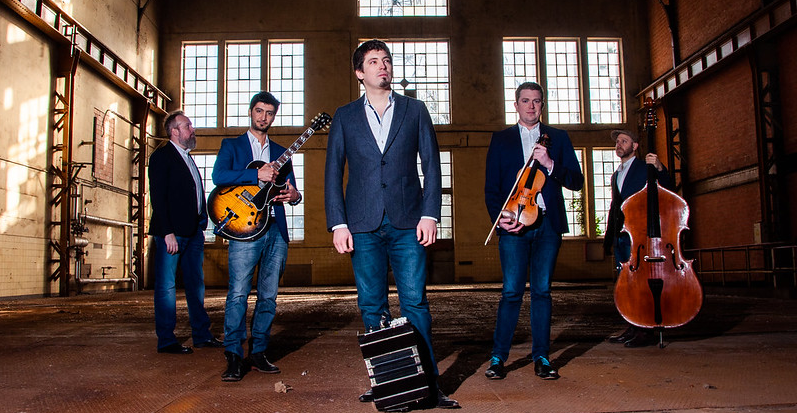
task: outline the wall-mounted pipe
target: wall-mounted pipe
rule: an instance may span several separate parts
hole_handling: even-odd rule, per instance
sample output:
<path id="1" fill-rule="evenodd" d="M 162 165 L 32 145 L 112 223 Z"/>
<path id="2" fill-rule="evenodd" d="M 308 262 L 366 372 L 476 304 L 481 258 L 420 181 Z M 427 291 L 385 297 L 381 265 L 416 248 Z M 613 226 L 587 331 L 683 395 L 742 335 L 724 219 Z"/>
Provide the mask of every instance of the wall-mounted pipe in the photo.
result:
<path id="1" fill-rule="evenodd" d="M 134 272 L 133 265 L 133 256 L 134 252 L 133 243 L 133 229 L 136 225 L 133 223 L 106 218 L 94 216 L 86 214 L 80 214 L 80 217 L 84 222 L 124 228 L 128 237 L 128 241 L 126 247 L 127 264 L 130 277 L 120 278 L 80 278 L 80 274 L 76 274 L 76 280 L 80 283 L 105 283 L 128 282 L 132 282 L 134 291 L 138 290 L 138 275 Z"/>

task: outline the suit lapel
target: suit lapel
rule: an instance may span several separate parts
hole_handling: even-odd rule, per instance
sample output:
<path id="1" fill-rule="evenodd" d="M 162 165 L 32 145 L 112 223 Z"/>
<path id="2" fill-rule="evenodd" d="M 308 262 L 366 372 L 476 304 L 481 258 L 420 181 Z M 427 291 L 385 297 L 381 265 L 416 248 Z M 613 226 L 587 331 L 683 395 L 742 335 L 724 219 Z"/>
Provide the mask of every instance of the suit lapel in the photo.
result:
<path id="1" fill-rule="evenodd" d="M 355 130 L 362 130 L 366 133 L 358 135 L 364 137 L 362 138 L 368 141 L 364 143 L 369 146 L 378 153 L 381 153 L 376 142 L 376 138 L 373 133 L 368 122 L 368 118 L 366 110 L 371 110 L 365 106 L 365 95 L 356 101 L 356 111 L 358 111 L 360 115 L 354 117 L 354 122 L 356 122 Z"/>
<path id="2" fill-rule="evenodd" d="M 385 151 L 386 153 L 394 141 L 403 122 L 406 114 L 409 98 L 406 97 L 395 92 L 392 92 L 394 99 L 394 105 L 391 127 L 385 145 Z"/>

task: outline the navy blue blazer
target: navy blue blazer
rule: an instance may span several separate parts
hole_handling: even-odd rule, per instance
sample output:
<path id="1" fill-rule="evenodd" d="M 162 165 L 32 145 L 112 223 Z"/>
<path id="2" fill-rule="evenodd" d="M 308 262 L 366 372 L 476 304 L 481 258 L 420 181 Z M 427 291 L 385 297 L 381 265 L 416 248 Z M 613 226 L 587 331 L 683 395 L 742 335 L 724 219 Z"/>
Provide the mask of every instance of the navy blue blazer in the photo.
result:
<path id="1" fill-rule="evenodd" d="M 189 168 L 175 146 L 169 141 L 152 153 L 149 159 L 148 172 L 152 211 L 148 234 L 163 237 L 171 233 L 181 237 L 190 237 L 195 235 L 197 231 L 206 229 L 208 218 L 206 210 L 203 187 L 202 192 L 201 208 L 197 211 L 196 192 L 196 185 Z"/>
<path id="2" fill-rule="evenodd" d="M 337 109 L 332 122 L 328 139 L 325 173 L 325 205 L 328 231 L 338 224 L 347 224 L 351 233 L 369 232 L 377 229 L 385 212 L 393 227 L 404 229 L 415 228 L 423 215 L 440 219 L 441 207 L 441 171 L 438 144 L 430 116 L 423 102 L 393 92 L 394 102 L 394 113 L 384 153 L 380 152 L 379 148 L 368 124 L 363 97 Z M 417 158 L 420 154 L 424 183 L 422 188 L 417 169 Z M 348 181 L 344 192 L 343 186 L 344 168 L 348 161 Z"/>
<path id="3" fill-rule="evenodd" d="M 611 179 L 612 197 L 607 224 L 606 232 L 604 235 L 604 249 L 608 253 L 615 240 L 619 236 L 624 224 L 624 216 L 621 209 L 622 204 L 627 198 L 643 189 L 647 183 L 648 170 L 646 162 L 638 157 L 635 157 L 630 166 L 623 183 L 622 191 L 619 191 L 617 185 L 617 170 L 612 174 Z M 665 188 L 672 190 L 672 180 L 665 167 L 657 173 L 657 178 L 658 184 Z"/>
<path id="4" fill-rule="evenodd" d="M 549 156 L 554 162 L 553 170 L 549 172 L 545 167 L 539 167 L 547 176 L 541 191 L 546 208 L 546 215 L 555 230 L 560 233 L 569 232 L 565 210 L 562 186 L 576 192 L 583 187 L 584 177 L 575 154 L 574 148 L 566 131 L 540 124 L 540 134 L 546 134 L 550 137 Z M 486 163 L 485 201 L 492 223 L 496 220 L 513 187 L 519 171 L 525 164 L 519 127 L 517 124 L 502 131 L 493 134 L 488 151 Z M 499 236 L 509 233 L 499 228 Z"/>
<path id="5" fill-rule="evenodd" d="M 245 185 L 258 185 L 257 169 L 249 169 L 245 168 L 254 160 L 248 134 L 245 133 L 235 138 L 227 138 L 223 140 L 215 162 L 212 174 L 212 179 L 215 185 L 220 186 Z M 287 243 L 289 241 L 285 211 L 282 203 L 272 203 L 275 219 L 281 234 Z M 291 161 L 289 161 L 281 168 L 279 182 L 283 182 L 287 178 L 295 188 L 296 184 Z M 277 144 L 273 140 L 269 140 L 270 161 L 275 161 L 285 152 L 285 148 Z"/>

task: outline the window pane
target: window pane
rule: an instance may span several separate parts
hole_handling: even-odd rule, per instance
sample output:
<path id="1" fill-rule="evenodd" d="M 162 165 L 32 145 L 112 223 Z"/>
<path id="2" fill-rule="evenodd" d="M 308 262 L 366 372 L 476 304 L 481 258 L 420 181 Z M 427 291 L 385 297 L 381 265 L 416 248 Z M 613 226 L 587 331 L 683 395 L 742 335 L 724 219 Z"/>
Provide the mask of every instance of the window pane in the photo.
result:
<path id="1" fill-rule="evenodd" d="M 578 60 L 577 44 L 576 40 L 560 40 L 552 41 L 545 41 L 545 48 L 547 79 L 547 95 L 549 123 L 554 124 L 572 124 L 581 122 Z"/>
<path id="2" fill-rule="evenodd" d="M 198 168 L 203 183 L 206 199 L 215 187 L 212 180 L 211 175 L 216 158 L 216 154 L 192 154 L 191 155 Z M 204 231 L 205 235 L 205 243 L 211 243 L 215 242 L 216 236 L 213 232 L 214 226 L 210 222 L 208 228 Z"/>
<path id="3" fill-rule="evenodd" d="M 226 69 L 226 81 L 227 87 L 226 100 L 226 126 L 249 126 L 248 110 L 251 97 L 261 90 L 261 65 L 261 43 L 248 43 L 234 44 L 227 44 Z"/>
<path id="4" fill-rule="evenodd" d="M 421 41 L 417 42 L 394 41 L 385 41 L 392 53 L 394 74 L 392 87 L 396 92 L 419 99 L 425 103 L 434 124 L 450 124 L 450 110 L 448 42 Z M 364 93 L 364 88 L 361 83 L 359 92 Z"/>
<path id="5" fill-rule="evenodd" d="M 611 175 L 621 163 L 620 159 L 615 154 L 615 149 L 611 148 L 593 148 L 593 185 L 595 189 L 595 210 L 596 234 L 601 237 L 605 232 L 609 209 L 611 201 Z"/>
<path id="6" fill-rule="evenodd" d="M 218 84 L 217 80 L 218 62 L 218 44 L 183 44 L 182 68 L 183 88 L 182 99 L 183 109 L 187 117 L 189 117 L 196 128 L 217 127 L 217 94 Z"/>
<path id="7" fill-rule="evenodd" d="M 390 17 L 413 16 L 447 16 L 447 0 L 359 0 L 359 17 Z"/>
<path id="8" fill-rule="evenodd" d="M 304 205 L 306 201 L 304 200 L 294 207 L 286 203 L 284 204 L 287 222 L 289 237 L 291 241 L 295 241 L 304 240 Z M 296 181 L 296 189 L 304 195 L 304 186 L 305 182 L 304 173 L 304 157 L 303 153 L 295 153 L 291 158 L 294 173 Z"/>
<path id="9" fill-rule="evenodd" d="M 586 235 L 585 226 L 586 218 L 585 209 L 584 189 L 577 191 L 572 191 L 563 187 L 562 190 L 565 203 L 566 214 L 568 222 L 569 233 L 563 235 L 568 236 L 582 236 Z M 575 148 L 575 153 L 583 174 L 584 170 L 583 165 L 583 157 L 584 149 L 580 148 Z"/>
<path id="10" fill-rule="evenodd" d="M 589 85 L 589 98 L 592 123 L 622 123 L 623 115 L 622 104 L 623 98 L 620 59 L 620 43 L 618 39 L 613 41 L 588 41 L 587 46 Z"/>
<path id="11" fill-rule="evenodd" d="M 515 91 L 520 84 L 528 81 L 537 82 L 536 45 L 536 40 L 504 40 L 503 45 L 504 91 L 505 111 L 506 124 L 513 124 L 518 121 L 517 112 L 514 107 L 515 97 Z"/>
<path id="12" fill-rule="evenodd" d="M 269 45 L 269 90 L 281 103 L 277 116 L 274 122 L 274 126 L 304 126 L 304 44 L 300 42 L 276 42 Z"/>
<path id="13" fill-rule="evenodd" d="M 440 151 L 441 166 L 442 190 L 441 220 L 437 225 L 439 239 L 453 239 L 453 198 L 452 175 L 451 151 Z M 423 186 L 423 175 L 420 157 L 417 157 L 417 166 L 418 172 L 421 182 Z"/>

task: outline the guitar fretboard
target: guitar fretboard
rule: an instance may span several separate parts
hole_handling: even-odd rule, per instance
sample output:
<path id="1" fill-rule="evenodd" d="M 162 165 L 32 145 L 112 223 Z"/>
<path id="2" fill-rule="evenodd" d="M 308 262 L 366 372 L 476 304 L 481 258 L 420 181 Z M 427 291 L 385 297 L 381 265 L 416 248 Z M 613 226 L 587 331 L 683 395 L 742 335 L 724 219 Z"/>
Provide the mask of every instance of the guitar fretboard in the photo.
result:
<path id="1" fill-rule="evenodd" d="M 281 169 L 284 164 L 288 162 L 292 156 L 292 155 L 296 153 L 307 140 L 314 134 L 315 130 L 312 128 L 308 128 L 293 144 L 289 146 L 286 150 L 275 162 L 275 166 L 277 170 Z"/>

